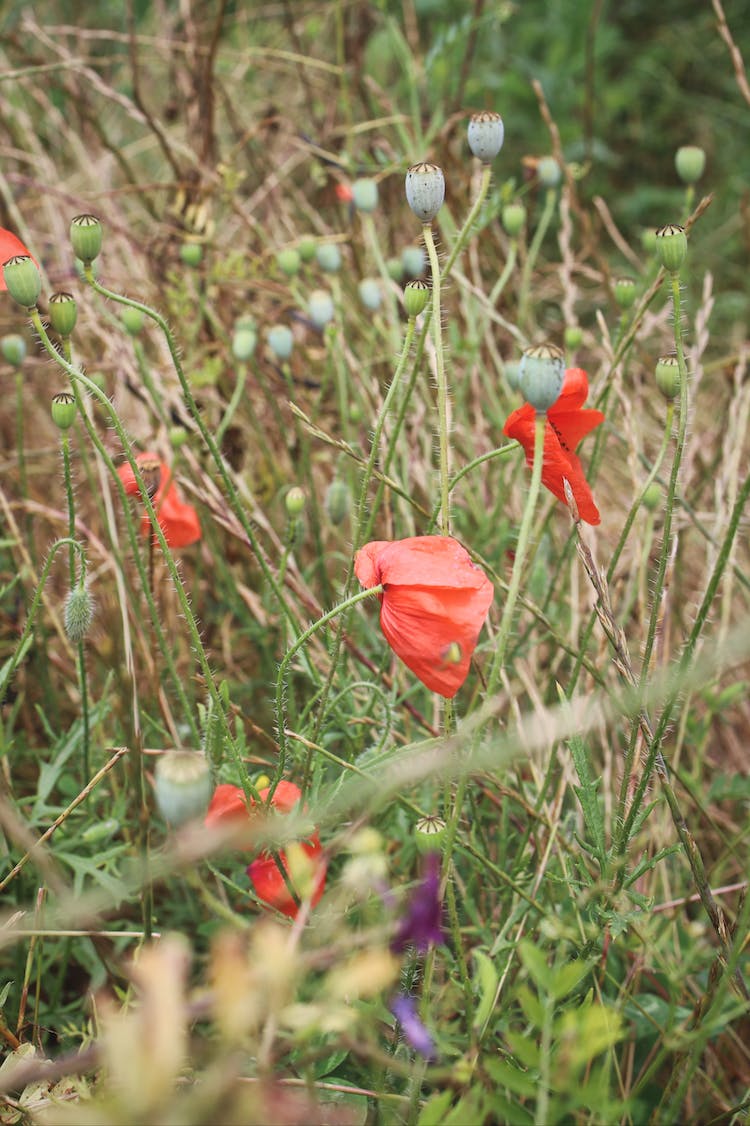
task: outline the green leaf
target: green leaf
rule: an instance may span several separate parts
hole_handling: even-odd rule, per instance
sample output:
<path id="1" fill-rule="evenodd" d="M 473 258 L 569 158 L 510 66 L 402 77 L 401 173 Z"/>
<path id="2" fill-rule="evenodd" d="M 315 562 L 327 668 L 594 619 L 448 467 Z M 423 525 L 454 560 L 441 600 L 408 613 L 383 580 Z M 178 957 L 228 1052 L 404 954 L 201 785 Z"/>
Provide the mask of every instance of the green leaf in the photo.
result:
<path id="1" fill-rule="evenodd" d="M 524 1098 L 534 1098 L 538 1091 L 539 1084 L 538 1075 L 534 1072 L 522 1070 L 503 1060 L 497 1059 L 486 1059 L 484 1063 L 484 1068 L 492 1079 L 497 1085 L 505 1088 Z"/>
<path id="2" fill-rule="evenodd" d="M 494 963 L 485 950 L 477 947 L 472 950 L 472 956 L 476 964 L 476 973 L 472 983 L 477 1000 L 477 1004 L 474 1016 L 473 1025 L 474 1030 L 482 1030 L 491 1016 L 495 1001 L 499 977 Z"/>
<path id="3" fill-rule="evenodd" d="M 551 987 L 553 972 L 547 964 L 545 953 L 537 947 L 528 939 L 523 939 L 519 945 L 519 955 L 524 966 L 540 992 L 549 993 Z"/>
<path id="4" fill-rule="evenodd" d="M 442 1126 L 445 1120 L 445 1116 L 451 1105 L 454 1095 L 450 1089 L 431 1097 L 423 1107 L 417 1120 L 417 1126 Z"/>

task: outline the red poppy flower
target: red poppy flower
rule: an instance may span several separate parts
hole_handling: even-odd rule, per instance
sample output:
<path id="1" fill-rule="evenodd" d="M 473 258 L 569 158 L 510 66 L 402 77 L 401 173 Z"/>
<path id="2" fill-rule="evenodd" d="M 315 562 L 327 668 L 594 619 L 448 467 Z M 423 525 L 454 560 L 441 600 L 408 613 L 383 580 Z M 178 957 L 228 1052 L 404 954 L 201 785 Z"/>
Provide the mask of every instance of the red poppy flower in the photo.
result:
<path id="1" fill-rule="evenodd" d="M 336 183 L 334 191 L 338 200 L 343 203 L 349 203 L 354 199 L 353 191 L 350 185 L 347 183 L 340 181 Z"/>
<path id="2" fill-rule="evenodd" d="M 574 451 L 581 439 L 604 420 L 604 415 L 598 410 L 582 408 L 588 394 L 588 381 L 586 372 L 579 368 L 566 369 L 560 396 L 547 413 L 544 438 L 542 482 L 558 499 L 565 503 L 564 479 L 568 480 L 582 520 L 591 524 L 600 524 L 600 515 L 587 482 L 580 462 Z M 519 441 L 525 449 L 528 466 L 533 464 L 535 412 L 531 404 L 526 404 L 508 416 L 503 431 L 505 435 Z"/>
<path id="3" fill-rule="evenodd" d="M 481 569 L 472 562 L 468 553 L 454 538 L 442 536 L 421 536 L 391 542 L 375 541 L 364 546 L 355 558 L 355 574 L 366 589 L 382 583 L 380 623 L 383 632 L 392 649 L 428 688 L 447 698 L 454 696 L 467 677 L 471 658 L 494 593 L 492 584 Z"/>
<path id="4" fill-rule="evenodd" d="M 4 264 L 10 259 L 16 256 L 31 256 L 29 251 L 17 236 L 12 232 L 4 228 L 0 228 L 0 267 Z M 0 268 L 0 290 L 4 291 L 8 289 L 5 282 L 2 269 Z"/>
<path id="5" fill-rule="evenodd" d="M 170 548 L 178 548 L 187 546 L 201 539 L 201 527 L 197 513 L 194 507 L 183 502 L 173 481 L 170 468 L 153 453 L 142 453 L 137 455 L 136 459 L 156 512 L 161 529 Z M 138 496 L 139 492 L 134 473 L 129 463 L 123 463 L 117 471 L 128 496 Z M 152 530 L 148 514 L 144 514 L 141 524 L 141 532 L 148 536 Z"/>
<path id="6" fill-rule="evenodd" d="M 247 873 L 259 899 L 292 918 L 296 917 L 298 908 L 273 857 L 268 852 L 264 852 L 247 867 Z M 221 784 L 216 788 L 205 818 L 205 825 L 210 828 L 216 828 L 224 824 L 241 823 L 250 817 L 244 793 L 240 788 L 229 784 Z M 327 864 L 322 854 L 322 847 L 317 831 L 307 840 L 297 845 L 311 863 L 312 878 L 311 903 L 314 907 L 323 895 L 326 879 Z M 301 798 L 301 791 L 294 783 L 283 780 L 278 783 L 270 804 L 277 811 L 283 813 L 291 812 Z M 286 851 L 280 850 L 278 855 L 286 872 L 290 875 L 290 867 Z M 267 787 L 258 792 L 262 800 L 267 799 L 271 787 Z"/>

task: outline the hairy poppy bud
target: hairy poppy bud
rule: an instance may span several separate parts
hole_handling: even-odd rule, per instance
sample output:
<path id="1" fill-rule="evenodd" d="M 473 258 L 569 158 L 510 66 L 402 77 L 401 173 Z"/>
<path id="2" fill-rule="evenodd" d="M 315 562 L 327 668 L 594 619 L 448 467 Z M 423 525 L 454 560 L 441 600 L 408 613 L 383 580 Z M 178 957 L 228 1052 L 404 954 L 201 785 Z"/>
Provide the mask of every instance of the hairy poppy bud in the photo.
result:
<path id="1" fill-rule="evenodd" d="M 678 362 L 675 356 L 659 357 L 655 370 L 655 379 L 658 389 L 667 400 L 673 400 L 678 393 L 680 385 L 680 375 Z"/>
<path id="2" fill-rule="evenodd" d="M 185 445 L 189 439 L 189 434 L 183 425 L 174 425 L 169 428 L 168 434 L 168 438 L 170 445 L 173 449 L 178 449 Z"/>
<path id="3" fill-rule="evenodd" d="M 424 224 L 428 224 L 434 219 L 443 203 L 445 195 L 445 179 L 442 169 L 433 163 L 423 161 L 413 165 L 407 170 L 405 185 L 407 202 L 416 216 Z"/>
<path id="4" fill-rule="evenodd" d="M 285 497 L 285 505 L 287 513 L 290 517 L 298 517 L 304 510 L 306 502 L 306 497 L 304 492 L 299 486 L 293 486 L 287 493 Z"/>
<path id="5" fill-rule="evenodd" d="M 561 169 L 556 159 L 551 156 L 545 156 L 539 160 L 536 171 L 537 177 L 541 185 L 548 189 L 554 188 L 559 184 L 561 177 Z"/>
<path id="6" fill-rule="evenodd" d="M 145 315 L 140 309 L 130 306 L 124 306 L 122 310 L 121 317 L 122 324 L 125 330 L 129 335 L 134 337 L 138 335 L 142 329 L 145 321 Z"/>
<path id="7" fill-rule="evenodd" d="M 521 232 L 524 226 L 526 219 L 526 208 L 520 203 L 513 203 L 505 206 L 502 210 L 502 221 L 504 229 L 510 237 L 517 237 Z"/>
<path id="8" fill-rule="evenodd" d="M 371 311 L 376 311 L 380 306 L 382 302 L 382 294 L 379 283 L 375 278 L 365 278 L 359 283 L 358 290 L 359 297 L 365 308 Z"/>
<path id="9" fill-rule="evenodd" d="M 337 244 L 333 243 L 322 243 L 316 249 L 316 260 L 321 270 L 328 273 L 335 273 L 341 270 L 342 260 L 341 252 Z"/>
<path id="10" fill-rule="evenodd" d="M 468 127 L 468 143 L 473 154 L 484 163 L 489 163 L 497 156 L 504 142 L 504 126 L 502 118 L 497 112 L 485 111 L 472 115 Z"/>
<path id="11" fill-rule="evenodd" d="M 293 344 L 293 336 L 291 331 L 286 325 L 275 325 L 268 331 L 267 338 L 270 348 L 278 360 L 288 360 L 292 354 Z"/>
<path id="12" fill-rule="evenodd" d="M 351 505 L 351 498 L 350 491 L 346 483 L 338 479 L 334 479 L 329 485 L 326 491 L 324 504 L 327 515 L 333 525 L 338 526 L 345 520 L 349 513 Z"/>
<path id="13" fill-rule="evenodd" d="M 404 290 L 404 306 L 407 314 L 410 318 L 415 317 L 422 313 L 427 305 L 430 293 L 430 287 L 424 280 L 418 279 L 408 283 Z"/>
<path id="14" fill-rule="evenodd" d="M 378 204 L 378 186 L 375 180 L 368 178 L 363 178 L 355 181 L 352 185 L 352 195 L 354 204 L 357 210 L 367 213 L 373 212 L 376 208 Z"/>
<path id="15" fill-rule="evenodd" d="M 29 255 L 16 255 L 3 264 L 3 275 L 7 289 L 13 299 L 19 304 L 26 308 L 35 308 L 41 292 L 42 284 L 40 272 L 34 260 Z"/>
<path id="16" fill-rule="evenodd" d="M 519 369 L 519 388 L 525 399 L 537 412 L 547 411 L 559 398 L 565 373 L 564 357 L 562 351 L 555 344 L 545 343 L 525 350 L 521 358 Z"/>
<path id="17" fill-rule="evenodd" d="M 64 292 L 58 292 L 51 295 L 49 301 L 49 320 L 54 331 L 64 337 L 70 336 L 75 326 L 77 318 L 77 308 L 76 301 L 70 293 Z"/>
<path id="18" fill-rule="evenodd" d="M 282 272 L 287 276 L 294 276 L 299 272 L 301 264 L 301 256 L 298 249 L 288 247 L 281 250 L 277 253 L 276 260 L 277 264 Z"/>
<path id="19" fill-rule="evenodd" d="M 687 251 L 687 237 L 683 227 L 675 224 L 669 224 L 657 230 L 656 235 L 656 252 L 661 265 L 670 273 L 678 273 L 685 259 Z"/>
<path id="20" fill-rule="evenodd" d="M 103 236 L 102 224 L 96 216 L 87 213 L 76 216 L 71 222 L 70 231 L 70 238 L 74 253 L 84 264 L 90 264 L 99 254 L 101 249 Z"/>
<path id="21" fill-rule="evenodd" d="M 446 823 L 441 817 L 434 815 L 429 815 L 417 820 L 414 830 L 414 838 L 417 849 L 422 853 L 436 852 L 440 850 L 446 834 Z"/>
<path id="22" fill-rule="evenodd" d="M 635 301 L 637 292 L 635 282 L 632 278 L 626 277 L 622 277 L 615 280 L 613 288 L 616 302 L 621 309 L 626 310 L 632 307 Z"/>
<path id="23" fill-rule="evenodd" d="M 69 429 L 75 420 L 77 411 L 75 396 L 70 392 L 60 392 L 53 397 L 51 407 L 51 414 L 54 424 L 61 430 L 65 431 Z"/>
<path id="24" fill-rule="evenodd" d="M 308 315 L 316 328 L 322 329 L 333 320 L 335 311 L 333 300 L 329 292 L 325 290 L 317 289 L 312 292 L 308 300 Z"/>
<path id="25" fill-rule="evenodd" d="M 10 334 L 3 338 L 0 346 L 0 350 L 4 359 L 13 366 L 18 367 L 22 365 L 26 355 L 26 344 L 24 338 L 17 334 Z"/>
<path id="26" fill-rule="evenodd" d="M 183 264 L 191 268 L 197 268 L 201 263 L 203 259 L 203 246 L 196 242 L 189 241 L 181 244 L 179 254 L 181 260 Z"/>
<path id="27" fill-rule="evenodd" d="M 652 512 L 658 509 L 663 502 L 664 496 L 662 488 L 656 482 L 652 482 L 645 491 L 643 497 L 643 505 L 647 510 Z"/>
<path id="28" fill-rule="evenodd" d="M 213 788 L 208 763 L 203 752 L 171 750 L 159 757 L 154 774 L 154 788 L 158 808 L 167 821 L 173 826 L 177 827 L 189 821 L 203 816 L 208 806 Z"/>
<path id="29" fill-rule="evenodd" d="M 701 147 L 694 145 L 687 145 L 679 148 L 675 155 L 675 165 L 678 174 L 685 184 L 693 184 L 701 178 L 705 169 L 706 157 L 705 151 Z"/>
<path id="30" fill-rule="evenodd" d="M 583 338 L 583 333 L 581 327 L 577 325 L 567 325 L 564 331 L 564 342 L 566 348 L 572 350 L 579 347 Z"/>
<path id="31" fill-rule="evenodd" d="M 424 273 L 426 266 L 426 255 L 423 246 L 408 246 L 402 251 L 401 258 L 401 263 L 404 274 L 411 278 L 417 278 Z"/>
<path id="32" fill-rule="evenodd" d="M 64 612 L 64 624 L 66 633 L 70 641 L 76 644 L 82 641 L 85 637 L 93 620 L 94 606 L 93 599 L 84 585 L 78 585 L 68 593 L 65 601 Z"/>

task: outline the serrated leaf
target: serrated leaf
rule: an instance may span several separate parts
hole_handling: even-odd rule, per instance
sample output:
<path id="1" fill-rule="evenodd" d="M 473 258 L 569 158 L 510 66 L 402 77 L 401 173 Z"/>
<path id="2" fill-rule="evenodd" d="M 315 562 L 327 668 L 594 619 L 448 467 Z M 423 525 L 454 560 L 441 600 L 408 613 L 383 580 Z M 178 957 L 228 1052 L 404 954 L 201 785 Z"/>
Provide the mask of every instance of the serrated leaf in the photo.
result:
<path id="1" fill-rule="evenodd" d="M 507 1031 L 505 1037 L 513 1055 L 526 1067 L 532 1069 L 538 1069 L 540 1058 L 539 1048 L 536 1043 L 523 1033 L 512 1031 Z"/>
<path id="2" fill-rule="evenodd" d="M 534 1098 L 538 1091 L 539 1083 L 537 1074 L 522 1070 L 503 1060 L 495 1059 L 486 1059 L 484 1063 L 484 1068 L 496 1084 L 506 1088 L 524 1098 Z"/>
<path id="3" fill-rule="evenodd" d="M 547 964 L 546 957 L 543 951 L 539 949 L 528 939 L 523 939 L 519 945 L 519 955 L 524 966 L 539 990 L 546 993 L 550 992 L 551 980 L 553 972 Z"/>

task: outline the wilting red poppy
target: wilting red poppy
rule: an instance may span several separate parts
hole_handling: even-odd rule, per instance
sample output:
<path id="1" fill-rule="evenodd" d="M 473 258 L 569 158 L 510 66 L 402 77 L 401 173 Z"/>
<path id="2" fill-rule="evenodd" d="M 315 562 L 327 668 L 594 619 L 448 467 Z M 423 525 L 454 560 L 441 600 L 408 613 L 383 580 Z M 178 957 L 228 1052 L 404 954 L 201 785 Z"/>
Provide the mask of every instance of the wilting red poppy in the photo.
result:
<path id="1" fill-rule="evenodd" d="M 4 228 L 0 228 L 0 267 L 6 262 L 10 259 L 16 256 L 30 256 L 30 252 L 16 235 L 12 232 Z M 8 289 L 5 282 L 2 269 L 0 268 L 0 290 L 4 291 Z"/>
<path id="2" fill-rule="evenodd" d="M 247 867 L 247 872 L 258 898 L 293 919 L 297 915 L 298 908 L 273 857 L 267 852 L 263 852 Z M 229 784 L 221 784 L 216 788 L 205 818 L 205 825 L 210 828 L 217 828 L 222 825 L 241 823 L 250 817 L 244 793 L 240 788 Z M 315 906 L 323 895 L 326 879 L 327 864 L 322 854 L 322 846 L 317 832 L 298 845 L 311 863 L 312 879 L 311 905 Z M 270 806 L 278 812 L 285 813 L 291 812 L 301 798 L 301 791 L 294 783 L 283 780 L 278 783 L 271 800 Z M 280 849 L 278 854 L 285 871 L 290 875 L 290 866 L 286 852 Z M 270 791 L 270 786 L 259 791 L 259 797 L 265 802 Z"/>
<path id="3" fill-rule="evenodd" d="M 196 509 L 181 499 L 168 466 L 152 453 L 142 453 L 137 455 L 136 459 L 158 518 L 159 524 L 170 549 L 188 546 L 201 538 L 201 528 Z M 138 496 L 139 492 L 134 473 L 129 463 L 123 463 L 117 471 L 128 496 Z M 152 530 L 147 512 L 142 518 L 141 529 L 144 535 L 150 534 Z"/>
<path id="4" fill-rule="evenodd" d="M 492 584 L 481 569 L 472 562 L 468 553 L 454 538 L 443 536 L 420 536 L 391 542 L 377 541 L 367 544 L 358 552 L 355 562 L 355 574 L 366 589 L 382 583 L 380 623 L 383 632 L 392 649 L 428 688 L 447 698 L 454 696 L 467 677 L 471 658 L 494 593 Z"/>
<path id="5" fill-rule="evenodd" d="M 589 391 L 586 372 L 579 368 L 566 369 L 560 396 L 547 413 L 544 438 L 542 482 L 559 500 L 565 503 L 564 479 L 568 480 L 582 520 L 591 524 L 600 524 L 600 515 L 587 482 L 580 462 L 574 451 L 581 439 L 605 419 L 601 411 L 582 408 Z M 503 431 L 505 435 L 519 441 L 525 449 L 528 466 L 533 465 L 535 410 L 530 404 L 526 404 L 508 416 Z"/>

